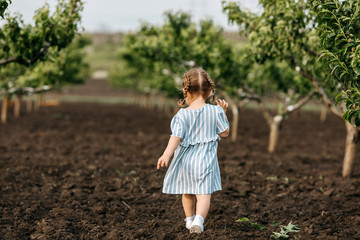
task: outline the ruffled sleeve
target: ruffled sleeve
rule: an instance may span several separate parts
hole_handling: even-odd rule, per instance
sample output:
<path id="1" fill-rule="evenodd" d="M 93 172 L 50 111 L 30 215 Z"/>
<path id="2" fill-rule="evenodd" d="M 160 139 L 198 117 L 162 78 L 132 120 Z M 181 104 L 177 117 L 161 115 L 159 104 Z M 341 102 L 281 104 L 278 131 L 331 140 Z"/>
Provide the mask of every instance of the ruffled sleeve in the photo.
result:
<path id="1" fill-rule="evenodd" d="M 217 130 L 216 130 L 218 134 L 223 132 L 229 127 L 229 123 L 225 113 L 222 107 L 218 105 L 217 106 Z"/>
<path id="2" fill-rule="evenodd" d="M 171 136 L 175 136 L 178 137 L 183 138 L 185 134 L 185 128 L 183 119 L 179 115 L 179 113 L 173 117 L 173 118 L 171 122 L 171 129 L 172 133 Z"/>

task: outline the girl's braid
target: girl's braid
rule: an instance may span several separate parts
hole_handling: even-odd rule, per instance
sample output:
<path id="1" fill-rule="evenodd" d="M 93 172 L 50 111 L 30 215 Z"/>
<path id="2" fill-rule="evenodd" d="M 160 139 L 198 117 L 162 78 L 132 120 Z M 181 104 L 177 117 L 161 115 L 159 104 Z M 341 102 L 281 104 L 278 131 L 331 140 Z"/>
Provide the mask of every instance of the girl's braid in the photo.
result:
<path id="1" fill-rule="evenodd" d="M 215 83 L 211 80 L 209 76 L 206 72 L 202 70 L 202 73 L 204 80 L 208 82 L 210 86 L 210 91 L 213 92 L 214 95 L 213 95 L 211 100 L 212 102 L 215 101 Z"/>
<path id="2" fill-rule="evenodd" d="M 186 74 L 185 73 L 183 77 L 184 81 L 183 83 L 184 93 L 184 99 L 180 100 L 178 103 L 181 107 L 185 106 L 187 95 L 187 94 L 190 89 L 190 83 L 191 81 L 190 76 L 189 76 Z"/>
<path id="3" fill-rule="evenodd" d="M 213 101 L 211 102 L 215 101 L 216 97 L 215 96 L 215 84 L 209 77 L 208 80 L 211 86 L 211 90 L 213 94 L 211 101 Z"/>

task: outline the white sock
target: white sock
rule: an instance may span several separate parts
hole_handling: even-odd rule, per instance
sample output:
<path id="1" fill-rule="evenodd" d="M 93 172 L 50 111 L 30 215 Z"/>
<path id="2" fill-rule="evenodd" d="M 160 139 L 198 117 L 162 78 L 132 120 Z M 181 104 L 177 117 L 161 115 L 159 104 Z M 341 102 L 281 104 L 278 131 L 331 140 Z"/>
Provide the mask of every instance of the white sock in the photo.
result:
<path id="1" fill-rule="evenodd" d="M 204 219 L 201 215 L 196 215 L 195 218 L 192 223 L 192 226 L 196 225 L 200 227 L 201 231 L 203 231 L 203 227 Z"/>
<path id="2" fill-rule="evenodd" d="M 189 229 L 190 229 L 193 221 L 195 217 L 195 215 L 194 215 L 190 217 L 186 217 L 185 219 L 186 223 L 186 228 Z"/>

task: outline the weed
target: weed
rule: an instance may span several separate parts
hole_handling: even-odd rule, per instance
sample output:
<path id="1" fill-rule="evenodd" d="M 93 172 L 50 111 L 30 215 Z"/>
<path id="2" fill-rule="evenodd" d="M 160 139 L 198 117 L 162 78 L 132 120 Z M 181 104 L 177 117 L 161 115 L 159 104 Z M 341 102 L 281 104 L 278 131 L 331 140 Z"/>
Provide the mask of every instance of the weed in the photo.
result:
<path id="1" fill-rule="evenodd" d="M 267 228 L 266 226 L 260 225 L 255 222 L 251 222 L 248 218 L 244 217 L 242 218 L 241 218 L 235 221 L 236 222 L 249 222 L 251 226 L 255 227 L 257 229 L 262 230 L 266 230 Z"/>
<path id="2" fill-rule="evenodd" d="M 136 171 L 132 170 L 128 173 L 123 172 L 116 168 L 115 170 L 119 177 L 122 177 L 123 176 L 136 174 Z"/>
<path id="3" fill-rule="evenodd" d="M 281 240 L 290 238 L 289 237 L 288 233 L 296 233 L 300 231 L 300 228 L 299 230 L 298 226 L 292 224 L 292 222 L 291 222 L 286 226 L 280 225 L 280 232 L 273 232 L 273 235 L 271 235 L 271 238 L 279 239 Z"/>
<path id="4" fill-rule="evenodd" d="M 286 177 L 282 177 L 280 178 L 276 176 L 270 176 L 265 179 L 272 181 L 276 181 L 280 180 L 284 181 L 285 184 L 289 184 L 291 180 L 290 179 Z"/>

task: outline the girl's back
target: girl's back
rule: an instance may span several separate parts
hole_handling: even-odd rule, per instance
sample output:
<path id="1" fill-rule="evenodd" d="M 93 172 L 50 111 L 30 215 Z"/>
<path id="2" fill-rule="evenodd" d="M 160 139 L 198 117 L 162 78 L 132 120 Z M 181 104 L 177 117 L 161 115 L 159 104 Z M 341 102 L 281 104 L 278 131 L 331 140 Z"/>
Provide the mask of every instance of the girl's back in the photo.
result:
<path id="1" fill-rule="evenodd" d="M 180 145 L 185 146 L 192 145 L 200 143 L 204 143 L 212 141 L 220 140 L 220 136 L 218 134 L 226 130 L 228 124 L 224 110 L 218 105 L 213 105 L 207 104 L 200 108 L 191 110 L 189 109 L 180 109 L 178 113 L 174 117 L 171 123 L 172 136 L 176 136 L 182 138 Z"/>

